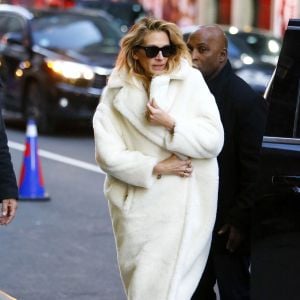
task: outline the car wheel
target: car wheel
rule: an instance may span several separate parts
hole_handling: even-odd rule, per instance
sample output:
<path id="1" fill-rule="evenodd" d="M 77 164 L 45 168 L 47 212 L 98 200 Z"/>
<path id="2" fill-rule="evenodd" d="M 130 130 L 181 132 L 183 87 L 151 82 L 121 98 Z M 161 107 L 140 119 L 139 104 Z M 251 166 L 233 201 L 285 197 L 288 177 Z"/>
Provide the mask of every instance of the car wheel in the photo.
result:
<path id="1" fill-rule="evenodd" d="M 39 86 L 37 82 L 31 81 L 27 87 L 26 98 L 26 108 L 25 110 L 26 114 L 26 118 L 33 118 L 36 122 L 38 129 L 39 133 L 52 133 L 55 128 L 55 122 L 51 116 L 49 115 L 49 111 L 48 107 L 47 98 L 41 87 Z"/>

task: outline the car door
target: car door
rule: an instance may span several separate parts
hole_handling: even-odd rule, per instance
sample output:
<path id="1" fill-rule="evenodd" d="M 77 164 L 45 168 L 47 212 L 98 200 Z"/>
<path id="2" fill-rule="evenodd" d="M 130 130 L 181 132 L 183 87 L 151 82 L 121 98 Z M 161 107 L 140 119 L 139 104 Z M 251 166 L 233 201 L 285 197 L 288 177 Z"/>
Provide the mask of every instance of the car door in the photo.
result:
<path id="1" fill-rule="evenodd" d="M 10 109 L 19 110 L 21 107 L 21 91 L 20 84 L 21 86 L 20 74 L 16 71 L 19 69 L 20 63 L 28 60 L 30 53 L 26 44 L 28 44 L 27 33 L 27 23 L 25 19 L 18 15 L 11 12 L 0 11 L 0 17 L 1 21 L 0 28 L 0 70 L 4 83 L 4 107 Z"/>
<path id="2" fill-rule="evenodd" d="M 287 299 L 292 300 L 299 300 L 300 248 L 300 20 L 291 20 L 285 34 L 282 48 L 276 70 L 271 83 L 266 93 L 266 99 L 269 104 L 269 110 L 265 134 L 262 146 L 262 157 L 257 200 L 253 213 L 253 234 L 251 270 L 252 276 L 252 300 L 264 300 L 268 299 L 277 300 Z"/>

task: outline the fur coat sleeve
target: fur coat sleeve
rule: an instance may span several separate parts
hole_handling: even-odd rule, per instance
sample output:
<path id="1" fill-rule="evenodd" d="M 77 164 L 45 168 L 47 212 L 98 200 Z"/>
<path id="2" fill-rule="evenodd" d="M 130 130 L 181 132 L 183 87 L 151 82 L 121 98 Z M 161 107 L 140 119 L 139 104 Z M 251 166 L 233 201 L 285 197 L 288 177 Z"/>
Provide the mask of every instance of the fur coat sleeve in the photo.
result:
<path id="1" fill-rule="evenodd" d="M 158 161 L 158 159 L 152 156 L 143 154 L 141 151 L 130 150 L 123 140 L 120 126 L 121 118 L 120 114 L 104 103 L 101 103 L 98 107 L 94 117 L 94 126 L 96 154 L 96 160 L 101 167 L 103 171 L 118 179 L 131 185 L 145 187 L 150 187 L 154 179 L 152 172 L 154 167 Z M 106 97 L 106 94 L 110 92 L 106 90 L 103 96 Z"/>

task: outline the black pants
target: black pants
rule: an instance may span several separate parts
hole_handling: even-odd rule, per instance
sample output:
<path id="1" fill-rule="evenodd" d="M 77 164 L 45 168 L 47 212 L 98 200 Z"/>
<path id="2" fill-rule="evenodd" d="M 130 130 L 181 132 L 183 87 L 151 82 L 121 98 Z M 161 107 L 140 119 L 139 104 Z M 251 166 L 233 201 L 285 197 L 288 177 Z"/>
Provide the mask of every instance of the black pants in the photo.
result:
<path id="1" fill-rule="evenodd" d="M 191 300 L 217 300 L 214 288 L 215 283 L 217 282 L 221 300 L 250 300 L 249 292 L 250 286 L 249 261 L 249 257 L 235 254 L 214 254 L 210 253 L 203 275 L 195 292 Z"/>

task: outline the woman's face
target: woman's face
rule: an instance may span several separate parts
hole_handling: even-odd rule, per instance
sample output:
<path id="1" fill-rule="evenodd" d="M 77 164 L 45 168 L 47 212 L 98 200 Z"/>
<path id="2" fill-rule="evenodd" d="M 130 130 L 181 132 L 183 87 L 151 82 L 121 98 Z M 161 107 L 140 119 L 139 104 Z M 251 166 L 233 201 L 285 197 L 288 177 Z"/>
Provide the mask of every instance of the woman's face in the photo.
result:
<path id="1" fill-rule="evenodd" d="M 133 58 L 138 61 L 144 70 L 147 76 L 151 77 L 154 75 L 159 75 L 165 72 L 166 67 L 169 56 L 174 55 L 172 54 L 173 49 L 170 49 L 170 42 L 168 36 L 165 32 L 161 31 L 154 31 L 145 35 L 143 44 L 138 47 L 134 54 Z M 161 48 L 163 49 L 157 49 L 157 47 Z"/>

